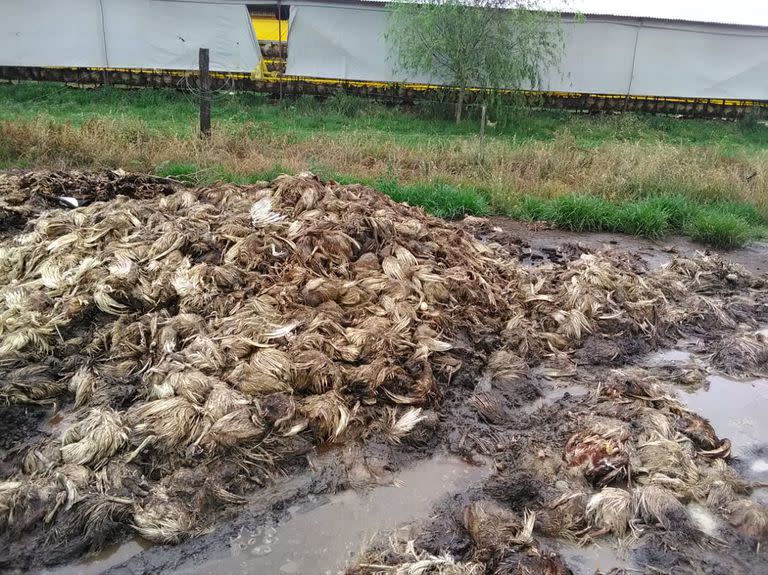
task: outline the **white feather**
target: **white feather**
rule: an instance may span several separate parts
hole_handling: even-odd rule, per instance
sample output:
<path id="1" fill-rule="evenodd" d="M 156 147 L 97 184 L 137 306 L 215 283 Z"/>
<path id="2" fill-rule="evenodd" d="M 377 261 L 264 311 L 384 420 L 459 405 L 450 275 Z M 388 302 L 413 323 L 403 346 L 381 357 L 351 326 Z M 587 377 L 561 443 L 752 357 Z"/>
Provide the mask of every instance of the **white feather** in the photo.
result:
<path id="1" fill-rule="evenodd" d="M 250 214 L 252 225 L 257 228 L 264 227 L 281 221 L 285 219 L 285 216 L 284 216 L 272 211 L 272 200 L 268 196 L 259 200 L 252 205 L 250 209 Z"/>
<path id="2" fill-rule="evenodd" d="M 411 432 L 419 422 L 423 421 L 427 417 L 421 413 L 423 412 L 421 408 L 409 408 L 403 415 L 396 419 L 395 418 L 397 413 L 395 410 L 392 414 L 392 420 L 390 430 L 391 435 L 397 442 L 402 437 Z"/>

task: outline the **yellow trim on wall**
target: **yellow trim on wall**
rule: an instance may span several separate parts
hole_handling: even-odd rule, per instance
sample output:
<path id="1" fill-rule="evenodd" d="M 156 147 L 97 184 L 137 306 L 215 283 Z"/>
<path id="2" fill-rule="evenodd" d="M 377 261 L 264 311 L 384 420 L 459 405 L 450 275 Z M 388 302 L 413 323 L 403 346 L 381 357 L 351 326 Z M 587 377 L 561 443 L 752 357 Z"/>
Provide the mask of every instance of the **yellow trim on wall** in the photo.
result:
<path id="1" fill-rule="evenodd" d="M 276 42 L 278 41 L 287 42 L 288 34 L 288 20 L 279 20 L 273 16 L 269 16 L 254 14 L 250 17 L 257 41 L 267 41 Z"/>
<path id="2" fill-rule="evenodd" d="M 711 104 L 729 106 L 752 106 L 764 108 L 768 108 L 768 102 L 759 100 L 738 100 L 732 99 L 669 97 L 646 95 L 597 94 L 587 93 L 527 90 L 520 91 L 529 94 L 537 94 L 559 98 L 571 98 L 586 97 L 598 99 L 619 99 L 657 101 L 690 104 Z M 286 83 L 297 82 L 355 87 L 363 87 L 368 86 L 384 88 L 396 85 L 391 83 L 371 81 L 357 81 L 297 76 L 278 76 L 273 78 L 267 78 L 271 82 L 282 82 Z M 169 70 L 158 70 L 134 68 L 107 68 L 87 67 L 86 70 L 93 71 L 122 72 L 155 74 L 162 73 L 167 75 L 181 77 L 191 75 L 195 71 Z M 218 72 L 211 72 L 211 77 L 223 79 L 259 79 L 259 70 L 255 69 L 252 73 Z M 403 88 L 420 91 L 442 90 L 447 88 L 434 85 L 402 83 L 397 85 Z M 81 68 L 61 66 L 47 66 L 46 69 L 63 69 L 76 70 Z M 479 91 L 479 89 L 470 89 L 470 91 Z M 504 92 L 513 92 L 513 90 L 505 90 Z"/>

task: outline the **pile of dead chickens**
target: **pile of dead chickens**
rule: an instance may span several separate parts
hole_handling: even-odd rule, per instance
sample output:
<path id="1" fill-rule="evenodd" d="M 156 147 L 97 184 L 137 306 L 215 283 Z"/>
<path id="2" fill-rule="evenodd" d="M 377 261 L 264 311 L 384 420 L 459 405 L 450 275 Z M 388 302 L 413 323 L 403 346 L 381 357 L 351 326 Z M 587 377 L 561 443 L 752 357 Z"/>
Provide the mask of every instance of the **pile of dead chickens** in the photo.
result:
<path id="1" fill-rule="evenodd" d="M 341 185 L 306 174 L 280 177 L 265 186 L 218 185 L 197 189 L 163 189 L 158 193 L 126 193 L 128 182 L 109 180 L 115 194 L 93 197 L 85 206 L 50 207 L 28 214 L 17 232 L 0 243 L 0 401 L 5 409 L 26 405 L 43 407 L 48 414 L 27 440 L 5 453 L 0 488 L 0 533 L 10 540 L 34 529 L 69 538 L 74 532 L 96 547 L 115 530 L 128 526 L 151 541 L 174 542 L 205 529 L 213 509 L 242 502 L 247 492 L 267 483 L 281 466 L 320 444 L 360 440 L 379 432 L 395 444 L 428 420 L 421 408 L 439 408 L 441 391 L 471 358 L 481 361 L 489 377 L 523 378 L 545 356 L 574 350 L 589 334 L 661 339 L 688 324 L 734 324 L 740 321 L 738 304 L 725 311 L 710 300 L 710 287 L 753 291 L 763 287 L 761 281 L 712 257 L 676 260 L 661 271 L 647 273 L 622 255 L 585 254 L 564 264 L 524 267 L 507 247 L 477 240 L 459 224 L 447 223 L 360 185 Z M 3 188 L 24 190 L 42 178 L 5 177 Z M 47 193 L 74 196 L 58 188 Z M 46 422 L 55 410 L 56 427 Z"/>

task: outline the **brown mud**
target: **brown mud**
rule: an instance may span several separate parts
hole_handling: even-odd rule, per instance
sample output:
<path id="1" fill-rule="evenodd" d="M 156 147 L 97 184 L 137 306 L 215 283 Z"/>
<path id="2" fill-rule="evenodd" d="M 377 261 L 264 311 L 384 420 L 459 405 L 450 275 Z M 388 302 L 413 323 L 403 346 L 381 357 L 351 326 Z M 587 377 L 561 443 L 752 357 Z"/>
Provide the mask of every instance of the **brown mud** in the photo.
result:
<path id="1" fill-rule="evenodd" d="M 2 568 L 6 572 L 145 574 L 168 573 L 479 573 L 768 573 L 768 556 L 762 551 L 768 535 L 764 482 L 768 482 L 768 380 L 768 347 L 760 330 L 768 324 L 768 296 L 762 274 L 768 267 L 768 248 L 762 244 L 717 257 L 682 239 L 652 242 L 622 236 L 570 234 L 500 219 L 470 219 L 434 234 L 465 233 L 535 271 L 525 278 L 547 287 L 528 292 L 527 317 L 554 317 L 559 326 L 542 341 L 524 322 L 500 339 L 490 313 L 486 329 L 449 320 L 443 325 L 453 349 L 436 355 L 460 359 L 462 368 L 436 374 L 429 398 L 419 402 L 421 420 L 396 440 L 382 430 L 390 415 L 373 409 L 365 419 L 366 431 L 335 441 L 324 428 L 302 428 L 273 469 L 248 473 L 245 482 L 230 449 L 190 454 L 189 445 L 171 455 L 175 469 L 161 469 L 162 452 L 141 451 L 127 464 L 119 491 L 93 489 L 93 477 L 74 487 L 89 498 L 115 503 L 94 529 L 65 513 L 82 505 L 82 494 L 68 500 L 69 467 L 40 468 L 29 463 L 49 460 L 63 433 L 85 417 L 66 381 L 79 366 L 35 360 L 34 375 L 2 365 L 7 405 L 0 406 L 0 500 Z M 139 512 L 168 504 L 155 498 L 159 484 L 176 499 L 206 497 L 197 522 L 187 527 L 195 536 L 151 543 L 135 533 Z M 594 287 L 606 299 L 594 304 L 604 310 L 570 324 L 550 304 L 559 282 Z M 109 379 L 110 390 L 96 405 L 119 414 L 144 400 L 146 393 L 135 373 Z M 16 204 L 27 206 L 9 236 L 26 233 L 51 206 L 38 201 L 67 191 L 53 187 Z M 49 476 L 62 483 L 60 499 L 31 491 L 4 500 L 2 491 L 29 479 L 43 483 Z M 346 385 L 337 388 L 343 395 L 393 406 L 392 397 L 414 392 L 404 384 L 376 397 Z M 77 320 L 96 334 L 113 320 L 101 309 L 86 309 Z M 603 271 L 639 282 L 630 291 L 604 287 Z M 255 415 L 269 421 L 272 400 L 255 394 Z M 128 445 L 115 453 L 122 457 L 141 447 L 144 437 L 129 430 Z M 131 196 L 136 199 L 175 194 L 164 182 L 150 182 L 160 188 Z M 23 496 L 27 517 L 6 514 Z M 101 201 L 124 195 L 121 179 Z M 44 400 L 19 401 L 46 385 Z M 198 469 L 209 470 L 214 481 L 199 481 Z M 82 337 L 82 327 L 69 334 L 65 325 L 61 338 Z M 184 303 L 168 298 L 172 316 Z M 96 192 L 84 185 L 81 200 Z M 47 175 L 39 181 L 60 181 Z M 462 314 L 457 305 L 448 314 Z"/>
<path id="2" fill-rule="evenodd" d="M 656 240 L 623 234 L 611 233 L 583 233 L 560 230 L 542 222 L 525 222 L 502 217 L 492 217 L 488 219 L 490 225 L 506 235 L 519 238 L 523 243 L 523 256 L 525 261 L 533 264 L 562 259 L 563 255 L 576 249 L 581 245 L 584 250 L 599 251 L 619 248 L 639 256 L 652 268 L 656 268 L 670 261 L 674 255 L 691 255 L 708 249 L 686 237 L 680 236 L 667 237 Z M 723 252 L 728 260 L 754 273 L 761 274 L 768 272 L 768 245 L 764 242 L 756 242 L 739 249 Z"/>

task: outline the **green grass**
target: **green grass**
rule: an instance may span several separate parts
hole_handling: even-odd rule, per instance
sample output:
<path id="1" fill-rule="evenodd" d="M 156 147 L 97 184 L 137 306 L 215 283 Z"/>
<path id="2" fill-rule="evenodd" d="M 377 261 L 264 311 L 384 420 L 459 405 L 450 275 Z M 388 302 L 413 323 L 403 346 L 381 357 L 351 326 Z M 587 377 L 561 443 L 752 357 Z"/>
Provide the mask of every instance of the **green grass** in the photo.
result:
<path id="1" fill-rule="evenodd" d="M 611 202 L 599 197 L 587 195 L 572 195 L 551 199 L 528 196 L 523 198 L 507 215 L 530 221 L 548 221 L 563 229 L 581 232 L 616 232 L 651 238 L 660 238 L 669 234 L 684 234 L 699 242 L 719 248 L 728 249 L 740 247 L 752 240 L 764 237 L 768 221 L 751 205 L 734 202 L 699 203 L 678 195 L 655 196 L 637 200 Z"/>
<path id="2" fill-rule="evenodd" d="M 705 209 L 696 214 L 688 225 L 687 230 L 692 239 L 711 245 L 718 248 L 728 249 L 740 247 L 756 237 L 761 231 L 737 215 L 712 209 Z"/>
<path id="3" fill-rule="evenodd" d="M 616 211 L 614 229 L 621 232 L 644 237 L 657 238 L 664 236 L 671 230 L 680 231 L 680 228 L 676 229 L 673 227 L 669 213 L 655 201 L 655 197 L 635 202 L 630 202 L 622 206 Z"/>
<path id="4" fill-rule="evenodd" d="M 487 215 L 489 210 L 486 198 L 475 190 L 462 188 L 443 183 L 402 185 L 395 181 L 385 181 L 373 182 L 372 187 L 386 194 L 396 201 L 421 206 L 428 212 L 443 218 L 454 219 L 468 215 L 479 216 Z"/>
<path id="5" fill-rule="evenodd" d="M 551 207 L 551 221 L 560 227 L 574 231 L 612 230 L 615 226 L 615 211 L 613 206 L 603 198 L 586 195 L 569 195 L 560 197 L 553 201 Z"/>
<path id="6" fill-rule="evenodd" d="M 547 221 L 567 230 L 620 232 L 652 238 L 681 233 L 717 247 L 734 247 L 764 235 L 768 222 L 768 130 L 756 121 L 684 120 L 660 116 L 619 115 L 593 116 L 555 111 L 507 110 L 481 145 L 475 111 L 461 124 L 452 122 L 450 107 L 421 102 L 411 106 L 386 105 L 357 97 L 338 95 L 322 100 L 307 96 L 275 102 L 260 94 L 217 94 L 214 104 L 214 137 L 202 142 L 196 135 L 197 106 L 189 94 L 172 90 L 71 89 L 57 84 L 0 85 L 0 168 L 119 168 L 150 172 L 196 186 L 220 180 L 247 185 L 308 169 L 328 180 L 365 183 L 391 196 L 446 218 L 492 214 Z"/>
<path id="7" fill-rule="evenodd" d="M 263 129 L 290 135 L 298 139 L 320 132 L 376 132 L 405 145 L 419 145 L 439 138 L 472 136 L 478 132 L 477 110 L 470 109 L 467 120 L 457 125 L 451 120 L 452 108 L 449 104 L 388 105 L 350 95 L 336 95 L 323 100 L 305 96 L 272 102 L 263 94 L 221 92 L 215 96 L 213 118 L 221 130 L 251 124 L 255 137 Z M 768 146 L 768 129 L 753 122 L 725 122 L 718 120 L 680 120 L 668 117 L 627 114 L 596 117 L 562 111 L 515 110 L 502 113 L 495 128 L 487 130 L 488 139 L 500 139 L 514 146 L 533 141 L 550 141 L 563 132 L 571 132 L 580 146 L 593 147 L 610 141 L 663 142 L 678 145 L 700 145 L 715 146 L 729 153 L 744 149 L 758 150 Z M 120 118 L 141 120 L 158 133 L 185 136 L 195 134 L 196 102 L 191 94 L 169 89 L 130 90 L 107 87 L 92 89 L 76 89 L 57 84 L 20 83 L 0 86 L 0 120 L 46 117 L 79 125 L 93 118 Z"/>

